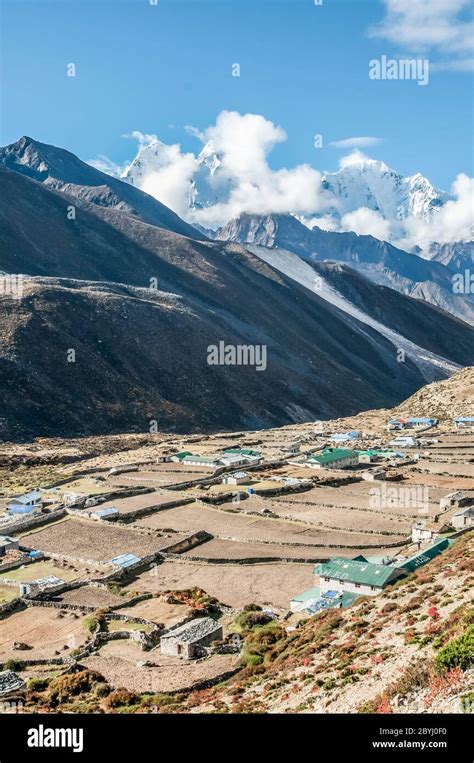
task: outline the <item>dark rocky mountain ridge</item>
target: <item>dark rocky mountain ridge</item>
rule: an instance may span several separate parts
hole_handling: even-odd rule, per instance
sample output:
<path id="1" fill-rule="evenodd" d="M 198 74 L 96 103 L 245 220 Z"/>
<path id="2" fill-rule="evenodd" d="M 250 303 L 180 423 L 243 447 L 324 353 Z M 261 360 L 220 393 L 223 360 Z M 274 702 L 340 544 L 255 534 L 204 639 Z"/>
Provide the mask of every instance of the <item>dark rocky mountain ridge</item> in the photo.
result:
<path id="1" fill-rule="evenodd" d="M 114 208 L 153 225 L 197 239 L 206 237 L 157 200 L 133 186 L 104 173 L 81 160 L 69 151 L 36 141 L 24 135 L 19 141 L 0 149 L 0 165 L 43 183 L 49 187 L 65 192 L 69 196 L 76 197 L 103 207 Z"/>
<path id="2" fill-rule="evenodd" d="M 474 295 L 453 294 L 452 271 L 442 262 L 423 259 L 415 254 L 411 254 L 370 236 L 360 236 L 351 232 L 342 233 L 325 231 L 316 227 L 311 230 L 290 215 L 253 215 L 245 214 L 230 222 L 214 234 L 217 240 L 238 242 L 244 245 L 255 245 L 292 251 L 303 259 L 313 262 L 326 260 L 344 262 L 374 282 L 429 302 L 469 322 L 474 324 Z"/>
<path id="3" fill-rule="evenodd" d="M 162 430 L 198 432 L 262 427 L 349 414 L 365 409 L 397 404 L 427 381 L 415 362 L 397 363 L 395 345 L 379 333 L 261 260 L 240 244 L 196 239 L 145 220 L 118 205 L 106 206 L 87 196 L 75 182 L 73 189 L 33 177 L 9 152 L 8 168 L 0 169 L 0 271 L 25 274 L 22 299 L 0 294 L 0 419 L 4 438 L 149 430 L 151 420 Z M 418 300 L 409 300 L 413 318 L 401 328 L 409 335 L 417 322 L 416 341 L 430 350 L 435 332 L 443 325 L 447 340 L 436 350 L 461 366 L 469 362 L 472 328 Z M 212 366 L 207 363 L 208 347 L 223 342 L 234 345 L 266 345 L 269 364 L 262 374 L 251 366 Z M 353 286 L 363 300 L 371 299 L 356 280 Z M 76 210 L 75 220 L 68 219 L 67 211 L 72 199 Z M 37 161 L 19 147 L 21 161 Z M 124 184 L 118 181 L 117 197 L 125 198 Z M 75 362 L 68 362 L 68 350 L 75 350 Z M 47 164 L 58 173 L 52 153 Z M 408 298 L 398 294 L 400 310 Z M 444 378 L 446 371 L 439 369 L 434 378 Z"/>

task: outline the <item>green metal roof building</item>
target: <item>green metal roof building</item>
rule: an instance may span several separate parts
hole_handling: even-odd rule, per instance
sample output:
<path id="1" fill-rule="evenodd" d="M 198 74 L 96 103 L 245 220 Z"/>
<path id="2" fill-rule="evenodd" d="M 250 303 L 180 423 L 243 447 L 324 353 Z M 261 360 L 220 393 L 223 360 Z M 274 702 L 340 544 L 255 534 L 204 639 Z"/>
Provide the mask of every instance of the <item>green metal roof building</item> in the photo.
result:
<path id="1" fill-rule="evenodd" d="M 388 584 L 400 578 L 405 574 L 405 570 L 395 566 L 375 564 L 355 559 L 349 559 L 341 557 L 336 557 L 315 567 L 314 573 L 320 575 L 320 580 L 333 581 L 339 581 L 342 583 L 349 583 L 358 586 L 365 586 L 371 589 L 382 589 Z"/>
<path id="2" fill-rule="evenodd" d="M 383 449 L 367 449 L 363 450 L 358 450 L 357 453 L 359 455 L 378 456 L 383 458 L 387 457 L 391 457 L 395 456 L 397 452 L 393 450 Z"/>
<path id="3" fill-rule="evenodd" d="M 408 573 L 412 573 L 429 562 L 437 556 L 444 552 L 454 541 L 448 538 L 444 538 L 436 542 L 431 546 L 411 557 L 401 564 L 404 570 Z"/>
<path id="4" fill-rule="evenodd" d="M 246 448 L 229 448 L 224 450 L 224 454 L 232 454 L 260 458 L 262 454 L 258 451 Z"/>
<path id="5" fill-rule="evenodd" d="M 339 460 L 348 458 L 354 459 L 358 459 L 358 452 L 352 450 L 340 448 L 328 448 L 317 454 L 315 454 L 306 458 L 305 462 L 308 463 L 320 464 L 321 466 L 332 463 Z"/>
<path id="6" fill-rule="evenodd" d="M 319 586 L 313 586 L 313 587 L 293 597 L 292 602 L 299 603 L 305 603 L 308 601 L 319 598 L 321 594 Z"/>

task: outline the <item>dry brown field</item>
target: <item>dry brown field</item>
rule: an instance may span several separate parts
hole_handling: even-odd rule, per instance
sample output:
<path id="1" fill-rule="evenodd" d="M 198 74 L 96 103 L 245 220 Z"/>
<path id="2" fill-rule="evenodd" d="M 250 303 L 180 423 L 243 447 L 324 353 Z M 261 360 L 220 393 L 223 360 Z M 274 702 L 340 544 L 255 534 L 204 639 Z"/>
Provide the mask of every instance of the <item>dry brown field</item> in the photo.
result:
<path id="1" fill-rule="evenodd" d="M 112 641 L 103 646 L 98 652 L 86 658 L 83 662 L 88 668 L 99 671 L 114 688 L 124 687 L 131 691 L 148 692 L 169 692 L 189 687 L 196 683 L 216 677 L 236 667 L 235 655 L 214 655 L 203 661 L 184 661 L 177 657 L 171 657 L 160 653 L 159 648 L 146 653 L 146 658 L 138 646 L 130 641 Z M 136 665 L 145 659 L 153 663 L 153 667 L 143 667 Z"/>
<path id="2" fill-rule="evenodd" d="M 230 563 L 223 565 L 185 561 L 180 559 L 166 561 L 156 567 L 153 575 L 148 572 L 144 572 L 130 583 L 125 589 L 134 592 L 152 592 L 159 593 L 171 590 L 183 590 L 196 586 L 202 589 L 223 603 L 233 607 L 242 607 L 247 604 L 252 603 L 285 609 L 289 608 L 289 602 L 294 595 L 314 585 L 313 564 L 295 563 L 276 563 L 244 565 Z"/>
<path id="3" fill-rule="evenodd" d="M 41 550 L 46 553 L 56 553 L 77 558 L 94 560 L 98 562 L 110 561 L 111 558 L 124 553 L 133 553 L 140 557 L 157 552 L 161 548 L 170 544 L 170 539 L 155 537 L 139 534 L 129 527 L 123 528 L 91 520 L 90 521 L 72 518 L 26 535 L 22 537 L 22 545 Z"/>
<path id="4" fill-rule="evenodd" d="M 37 607 L 28 607 L 27 609 L 16 612 L 0 620 L 0 662 L 4 662 L 10 659 L 41 659 L 65 656 L 74 649 L 80 647 L 87 639 L 90 634 L 84 629 L 82 616 L 76 613 L 61 611 L 55 608 Z M 21 641 L 33 648 L 26 650 L 13 650 L 13 643 Z"/>

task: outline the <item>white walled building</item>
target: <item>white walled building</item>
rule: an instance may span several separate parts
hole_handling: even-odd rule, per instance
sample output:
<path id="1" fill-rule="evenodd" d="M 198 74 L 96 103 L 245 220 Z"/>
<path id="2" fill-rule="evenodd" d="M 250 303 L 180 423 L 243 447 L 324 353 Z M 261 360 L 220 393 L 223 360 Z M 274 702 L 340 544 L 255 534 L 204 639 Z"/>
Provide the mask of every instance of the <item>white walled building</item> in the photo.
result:
<path id="1" fill-rule="evenodd" d="M 322 595 L 330 590 L 351 593 L 355 593 L 359 595 L 375 595 L 379 593 L 389 584 L 404 576 L 405 572 L 400 568 L 388 565 L 370 563 L 362 557 L 351 559 L 336 557 L 315 567 L 315 574 L 319 574 L 319 584 Z"/>
<path id="2" fill-rule="evenodd" d="M 232 474 L 227 475 L 223 477 L 222 482 L 224 484 L 235 485 L 247 483 L 250 478 L 249 473 L 241 471 L 242 472 L 236 472 Z"/>

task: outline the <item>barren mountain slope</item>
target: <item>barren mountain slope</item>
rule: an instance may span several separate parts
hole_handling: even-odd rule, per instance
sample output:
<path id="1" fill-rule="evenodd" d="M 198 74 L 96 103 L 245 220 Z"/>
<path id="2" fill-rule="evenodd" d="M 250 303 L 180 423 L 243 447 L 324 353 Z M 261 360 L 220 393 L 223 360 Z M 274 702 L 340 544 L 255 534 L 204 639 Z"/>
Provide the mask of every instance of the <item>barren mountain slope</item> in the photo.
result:
<path id="1" fill-rule="evenodd" d="M 356 413 L 360 410 L 396 404 L 423 384 L 427 378 L 409 355 L 405 363 L 397 362 L 398 343 L 373 325 L 368 325 L 275 269 L 238 244 L 194 240 L 137 219 L 122 211 L 75 198 L 76 219 L 67 219 L 71 197 L 14 171 L 0 170 L 2 187 L 0 270 L 28 274 L 20 300 L 6 293 L 0 298 L 0 382 L 5 402 L 0 415 L 3 437 L 133 431 L 146 432 L 153 420 L 159 430 L 200 431 L 260 427 Z M 430 378 L 443 378 L 456 364 L 470 362 L 469 344 L 473 335 L 472 328 L 419 302 L 410 300 L 416 341 L 429 352 L 431 347 L 448 357 L 430 365 Z M 255 365 L 208 365 L 207 350 L 219 343 L 267 348 L 266 370 L 257 371 Z M 76 352 L 75 363 L 66 360 L 69 349 Z M 401 329 L 409 335 L 410 327 L 406 322 Z"/>
<path id="2" fill-rule="evenodd" d="M 441 262 L 426 260 L 414 254 L 410 254 L 370 235 L 358 235 L 352 232 L 331 232 L 315 227 L 311 230 L 294 217 L 280 214 L 266 215 L 255 215 L 243 214 L 218 230 L 215 237 L 219 240 L 292 251 L 304 260 L 311 262 L 332 261 L 343 262 L 378 284 L 384 285 L 408 295 L 427 301 L 471 323 L 474 321 L 474 300 L 470 293 L 454 293 L 452 279 L 454 274 Z"/>
<path id="3" fill-rule="evenodd" d="M 422 388 L 392 411 L 396 415 L 410 413 L 422 416 L 431 416 L 450 419 L 459 416 L 474 415 L 474 366 L 470 366 L 461 370 L 446 380 L 433 383 Z"/>
<path id="4" fill-rule="evenodd" d="M 126 214 L 161 228 L 195 238 L 204 238 L 199 232 L 159 201 L 138 189 L 96 169 L 68 151 L 24 136 L 16 142 L 0 148 L 0 165 L 15 172 L 36 180 L 51 188 L 64 192 L 69 196 L 85 200 L 102 207 L 117 209 Z"/>

